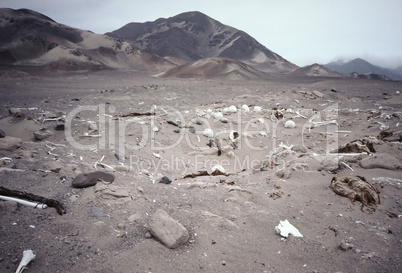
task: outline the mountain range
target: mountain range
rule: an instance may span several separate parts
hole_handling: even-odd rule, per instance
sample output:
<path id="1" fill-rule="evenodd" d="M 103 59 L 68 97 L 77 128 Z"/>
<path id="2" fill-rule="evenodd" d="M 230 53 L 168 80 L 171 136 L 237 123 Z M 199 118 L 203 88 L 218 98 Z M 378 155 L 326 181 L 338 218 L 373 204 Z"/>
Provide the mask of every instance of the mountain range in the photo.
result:
<path id="1" fill-rule="evenodd" d="M 338 61 L 329 63 L 324 65 L 326 67 L 334 71 L 341 73 L 350 74 L 354 73 L 363 74 L 371 74 L 384 75 L 390 79 L 397 80 L 402 80 L 402 74 L 401 68 L 393 70 L 374 65 L 365 60 L 357 58 L 350 61 L 344 62 L 346 61 Z"/>
<path id="2" fill-rule="evenodd" d="M 343 77 L 388 79 L 380 76 L 364 76 L 350 72 L 383 74 L 392 79 L 402 79 L 401 75 L 370 64 L 359 58 L 349 63 L 331 63 L 324 66 L 315 64 L 301 68 L 265 47 L 245 32 L 223 24 L 200 12 L 186 12 L 166 19 L 160 18 L 152 22 L 138 23 L 129 23 L 118 29 L 103 35 L 61 24 L 42 14 L 28 9 L 18 9 L 0 8 L 0 66 L 32 66 L 54 70 L 77 71 L 89 71 L 105 69 L 129 70 L 164 77 L 179 77 L 245 79 L 269 78 L 271 74 L 284 74 L 300 76 L 329 77 Z"/>

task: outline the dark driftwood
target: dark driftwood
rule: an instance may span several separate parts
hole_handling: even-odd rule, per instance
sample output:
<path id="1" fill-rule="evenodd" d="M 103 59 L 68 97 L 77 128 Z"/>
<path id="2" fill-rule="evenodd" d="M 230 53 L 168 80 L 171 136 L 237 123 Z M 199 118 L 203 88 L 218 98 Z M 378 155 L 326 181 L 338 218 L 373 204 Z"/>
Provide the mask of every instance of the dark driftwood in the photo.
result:
<path id="1" fill-rule="evenodd" d="M 58 201 L 53 199 L 49 199 L 44 197 L 25 192 L 13 190 L 8 189 L 0 186 L 0 195 L 19 198 L 29 201 L 32 201 L 41 203 L 45 204 L 49 207 L 54 207 L 57 211 L 59 215 L 65 214 L 67 212 L 66 211 L 62 204 Z"/>

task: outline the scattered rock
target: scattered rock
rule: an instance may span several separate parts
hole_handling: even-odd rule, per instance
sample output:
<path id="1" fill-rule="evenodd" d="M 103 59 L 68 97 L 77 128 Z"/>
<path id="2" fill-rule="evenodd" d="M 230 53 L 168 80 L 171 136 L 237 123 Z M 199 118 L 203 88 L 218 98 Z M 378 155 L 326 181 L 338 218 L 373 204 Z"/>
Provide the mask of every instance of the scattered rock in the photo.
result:
<path id="1" fill-rule="evenodd" d="M 203 121 L 199 118 L 197 118 L 195 122 L 197 125 L 202 125 L 203 123 Z"/>
<path id="2" fill-rule="evenodd" d="M 0 129 L 0 138 L 4 138 L 6 135 L 4 131 Z"/>
<path id="3" fill-rule="evenodd" d="M 56 131 L 64 131 L 65 129 L 65 124 L 61 122 L 58 122 L 54 128 Z"/>
<path id="4" fill-rule="evenodd" d="M 314 89 L 313 93 L 316 97 L 321 98 L 325 97 L 324 96 L 324 94 L 319 91 L 315 90 Z"/>
<path id="5" fill-rule="evenodd" d="M 9 113 L 14 116 L 16 117 L 20 117 L 22 116 L 21 109 L 19 108 L 9 108 Z"/>
<path id="6" fill-rule="evenodd" d="M 165 176 L 161 178 L 158 182 L 158 183 L 169 184 L 173 181 L 172 180 Z"/>
<path id="7" fill-rule="evenodd" d="M 342 240 L 340 246 L 339 244 L 339 249 L 344 250 L 342 251 L 346 251 L 351 249 L 355 246 L 354 245 L 349 243 L 344 240 Z"/>
<path id="8" fill-rule="evenodd" d="M 157 239 L 167 247 L 171 249 L 176 248 L 185 243 L 186 243 L 189 237 L 189 234 L 186 228 L 177 221 L 170 217 L 168 213 L 164 210 L 158 209 L 153 215 L 148 224 L 150 229 L 150 233 Z"/>
<path id="9" fill-rule="evenodd" d="M 96 185 L 99 179 L 110 183 L 114 181 L 115 177 L 113 174 L 108 173 L 101 171 L 94 171 L 96 172 L 83 173 L 79 174 L 72 182 L 72 186 L 76 188 L 84 188 Z"/>
<path id="10" fill-rule="evenodd" d="M 0 138 L 0 150 L 1 150 L 13 151 L 21 147 L 22 143 L 22 140 L 19 138 L 8 136 L 4 136 L 6 137 Z"/>
<path id="11" fill-rule="evenodd" d="M 189 132 L 195 134 L 196 132 L 195 128 L 191 127 L 190 129 L 189 127 Z"/>
<path id="12" fill-rule="evenodd" d="M 339 158 L 336 156 L 326 156 L 321 162 L 319 170 L 325 170 L 323 171 L 333 172 L 339 169 Z"/>
<path id="13" fill-rule="evenodd" d="M 384 153 L 379 153 L 375 156 L 371 157 L 367 157 L 361 160 L 360 162 L 360 166 L 366 169 L 380 168 L 384 169 L 393 170 L 400 168 L 400 163 L 398 159 L 388 154 Z"/>
<path id="14" fill-rule="evenodd" d="M 108 215 L 103 212 L 102 209 L 99 208 L 95 206 L 92 206 L 90 209 L 89 216 L 92 217 L 107 217 Z"/>
<path id="15" fill-rule="evenodd" d="M 49 131 L 46 129 L 42 129 L 38 131 L 33 133 L 35 137 L 35 139 L 40 140 L 46 139 L 47 138 L 53 135 L 53 132 Z"/>
<path id="16" fill-rule="evenodd" d="M 44 163 L 44 168 L 47 170 L 49 170 L 56 173 L 59 173 L 61 169 L 62 169 L 64 165 L 61 162 L 57 161 L 48 161 Z"/>
<path id="17" fill-rule="evenodd" d="M 177 127 L 179 127 L 179 123 L 177 121 L 173 120 L 169 119 L 171 120 L 167 120 L 167 123 Z"/>

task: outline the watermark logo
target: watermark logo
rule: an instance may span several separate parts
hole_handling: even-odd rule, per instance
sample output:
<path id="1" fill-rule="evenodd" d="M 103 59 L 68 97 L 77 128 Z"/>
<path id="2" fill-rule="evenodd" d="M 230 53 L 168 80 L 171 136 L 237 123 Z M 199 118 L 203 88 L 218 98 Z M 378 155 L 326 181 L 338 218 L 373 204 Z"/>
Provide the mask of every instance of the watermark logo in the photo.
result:
<path id="1" fill-rule="evenodd" d="M 259 112 L 243 112 L 239 106 L 236 112 L 224 113 L 225 120 L 214 118 L 214 110 L 208 110 L 190 111 L 184 112 L 169 106 L 151 106 L 148 112 L 119 115 L 115 107 L 104 104 L 79 106 L 70 111 L 66 118 L 66 138 L 72 147 L 78 150 L 109 150 L 119 155 L 120 162 L 129 165 L 131 169 L 160 171 L 175 170 L 182 172 L 193 170 L 209 169 L 213 166 L 218 165 L 231 170 L 238 171 L 245 169 L 254 169 L 268 161 L 276 161 L 276 166 L 284 165 L 285 161 L 275 157 L 275 151 L 281 148 L 291 150 L 293 146 L 298 146 L 305 150 L 314 150 L 318 160 L 338 147 L 338 103 L 328 106 L 319 111 L 300 109 L 291 109 L 270 110 Z M 86 126 L 87 121 L 97 124 L 98 130 L 93 135 Z M 295 128 L 289 129 L 285 128 L 284 123 L 291 118 L 298 124 Z M 223 150 L 227 153 L 219 158 L 220 154 L 207 154 L 214 149 L 218 151 Z M 213 137 L 204 135 L 204 129 L 212 129 Z M 185 155 L 177 155 L 178 149 L 187 151 Z M 144 151 L 149 157 L 140 156 L 138 151 Z"/>

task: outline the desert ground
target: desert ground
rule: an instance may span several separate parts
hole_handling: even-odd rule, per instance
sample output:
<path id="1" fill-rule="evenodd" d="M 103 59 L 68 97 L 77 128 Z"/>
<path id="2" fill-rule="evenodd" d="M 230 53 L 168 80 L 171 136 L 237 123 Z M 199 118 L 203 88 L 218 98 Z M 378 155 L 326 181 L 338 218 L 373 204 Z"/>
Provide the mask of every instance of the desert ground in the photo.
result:
<path id="1" fill-rule="evenodd" d="M 26 249 L 34 250 L 36 257 L 24 272 L 346 272 L 402 272 L 402 266 L 402 170 L 402 146 L 401 142 L 402 108 L 402 82 L 317 77 L 273 76 L 268 80 L 245 80 L 160 78 L 133 72 L 108 71 L 72 73 L 44 71 L 26 68 L 2 70 L 0 78 L 0 128 L 7 136 L 0 139 L 0 185 L 8 189 L 21 191 L 57 200 L 63 204 L 66 212 L 60 216 L 54 208 L 41 209 L 0 200 L 0 272 L 15 272 Z M 378 190 L 379 203 L 362 207 L 362 202 L 339 195 L 330 187 L 333 177 L 361 176 Z M 168 248 L 150 233 L 150 220 L 158 209 L 164 210 L 187 230 L 189 237 L 176 248 Z M 114 182 L 98 181 L 94 187 L 74 188 L 71 183 L 79 174 L 94 171 L 108 172 L 115 176 Z M 282 236 L 274 228 L 287 219 L 304 237 Z M 335 151 L 338 147 L 359 139 L 363 148 L 350 154 Z M 295 128 L 284 128 L 287 120 L 294 121 Z M 205 129 L 211 129 L 215 136 L 207 137 Z M 161 178 L 166 176 L 172 183 L 160 183 Z M 376 151 L 363 150 L 371 145 Z M 10 136 L 17 143 L 10 146 Z"/>

